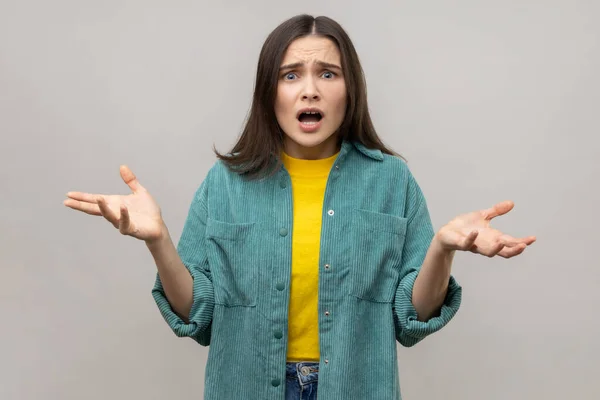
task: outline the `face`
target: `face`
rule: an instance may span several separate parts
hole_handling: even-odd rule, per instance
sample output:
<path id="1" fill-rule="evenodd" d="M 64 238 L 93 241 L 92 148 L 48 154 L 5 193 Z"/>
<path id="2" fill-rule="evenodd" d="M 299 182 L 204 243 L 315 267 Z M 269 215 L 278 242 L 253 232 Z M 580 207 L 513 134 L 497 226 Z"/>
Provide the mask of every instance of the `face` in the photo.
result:
<path id="1" fill-rule="evenodd" d="M 346 87 L 341 66 L 341 55 L 335 43 L 329 39 L 317 36 L 308 36 L 294 40 L 288 48 L 283 58 L 278 81 L 275 105 L 275 112 L 277 120 L 284 133 L 284 148 L 287 154 L 295 158 L 314 159 L 326 158 L 337 153 L 337 131 L 344 119 L 346 107 Z"/>

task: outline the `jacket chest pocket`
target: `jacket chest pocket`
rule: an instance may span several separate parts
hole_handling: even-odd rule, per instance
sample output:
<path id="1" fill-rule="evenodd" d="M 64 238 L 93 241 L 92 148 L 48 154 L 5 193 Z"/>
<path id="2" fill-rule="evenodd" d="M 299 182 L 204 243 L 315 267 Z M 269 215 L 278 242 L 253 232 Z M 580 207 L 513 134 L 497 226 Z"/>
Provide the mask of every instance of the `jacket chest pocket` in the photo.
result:
<path id="1" fill-rule="evenodd" d="M 251 307 L 256 305 L 258 276 L 259 271 L 261 247 L 259 241 L 256 223 L 228 223 L 208 218 L 206 228 L 206 238 L 207 253 L 209 264 L 213 278 L 213 284 L 216 304 L 228 306 L 246 306 Z"/>
<path id="2" fill-rule="evenodd" d="M 349 261 L 350 294 L 354 296 L 368 301 L 389 303 L 393 301 L 397 287 L 402 258 L 402 253 L 407 225 L 407 218 L 360 209 L 354 209 L 353 214 L 352 228 L 353 242 L 353 250 Z"/>

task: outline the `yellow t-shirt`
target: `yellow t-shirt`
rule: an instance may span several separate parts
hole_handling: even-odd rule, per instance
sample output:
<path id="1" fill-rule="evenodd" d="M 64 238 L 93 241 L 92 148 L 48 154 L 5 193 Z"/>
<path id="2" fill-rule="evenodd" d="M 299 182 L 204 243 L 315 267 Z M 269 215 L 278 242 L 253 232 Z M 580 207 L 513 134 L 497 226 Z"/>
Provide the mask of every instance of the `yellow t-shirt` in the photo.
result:
<path id="1" fill-rule="evenodd" d="M 308 160 L 293 158 L 282 152 L 282 162 L 290 174 L 292 186 L 293 200 L 292 264 L 289 313 L 287 358 L 289 362 L 296 361 L 318 361 L 320 356 L 318 326 L 318 286 L 320 242 L 324 194 L 329 173 L 335 161 L 337 154 L 324 159 L 314 160 Z"/>

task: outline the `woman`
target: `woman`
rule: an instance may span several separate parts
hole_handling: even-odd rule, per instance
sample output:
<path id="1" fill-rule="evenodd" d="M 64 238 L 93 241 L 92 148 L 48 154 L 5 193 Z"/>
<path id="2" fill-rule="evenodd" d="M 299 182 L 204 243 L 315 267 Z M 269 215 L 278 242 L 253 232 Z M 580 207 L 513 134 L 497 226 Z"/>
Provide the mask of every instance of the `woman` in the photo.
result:
<path id="1" fill-rule="evenodd" d="M 174 246 L 155 200 L 125 165 L 119 171 L 133 193 L 126 196 L 69 192 L 65 206 L 108 219 L 121 233 L 145 241 L 159 269 L 153 295 L 165 320 L 177 335 L 189 337 L 210 348 L 206 371 L 204 399 L 316 399 L 317 393 L 326 400 L 400 399 L 395 341 L 410 347 L 445 326 L 456 313 L 461 301 L 461 289 L 450 273 L 455 250 L 508 258 L 519 254 L 536 238 L 517 239 L 491 228 L 489 221 L 512 210 L 511 201 L 459 216 L 434 233 L 423 194 L 404 161 L 379 140 L 368 113 L 365 83 L 357 54 L 346 32 L 332 19 L 302 15 L 285 21 L 269 35 L 260 53 L 252 109 L 244 131 L 231 152 L 218 158 L 194 196 L 178 246 Z"/>

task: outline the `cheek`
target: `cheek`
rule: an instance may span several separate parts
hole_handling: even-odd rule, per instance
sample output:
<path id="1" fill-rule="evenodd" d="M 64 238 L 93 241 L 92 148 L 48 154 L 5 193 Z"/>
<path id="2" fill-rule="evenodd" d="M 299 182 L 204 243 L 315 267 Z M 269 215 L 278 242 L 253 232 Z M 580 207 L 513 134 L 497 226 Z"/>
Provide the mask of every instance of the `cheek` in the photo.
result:
<path id="1" fill-rule="evenodd" d="M 337 105 L 336 110 L 337 112 L 342 114 L 341 117 L 343 117 L 344 116 L 347 104 L 347 94 L 346 89 L 344 84 L 343 86 L 339 87 L 337 91 L 336 92 L 336 103 Z"/>
<path id="2" fill-rule="evenodd" d="M 289 87 L 281 86 L 278 89 L 276 98 L 275 105 L 276 112 L 282 114 L 280 116 L 284 117 L 283 113 L 288 113 L 292 109 L 294 104 L 293 99 L 293 95 L 291 92 Z"/>
<path id="3" fill-rule="evenodd" d="M 282 108 L 282 97 L 280 91 L 278 89 L 275 100 L 274 105 L 275 112 L 278 118 L 281 112 Z"/>

